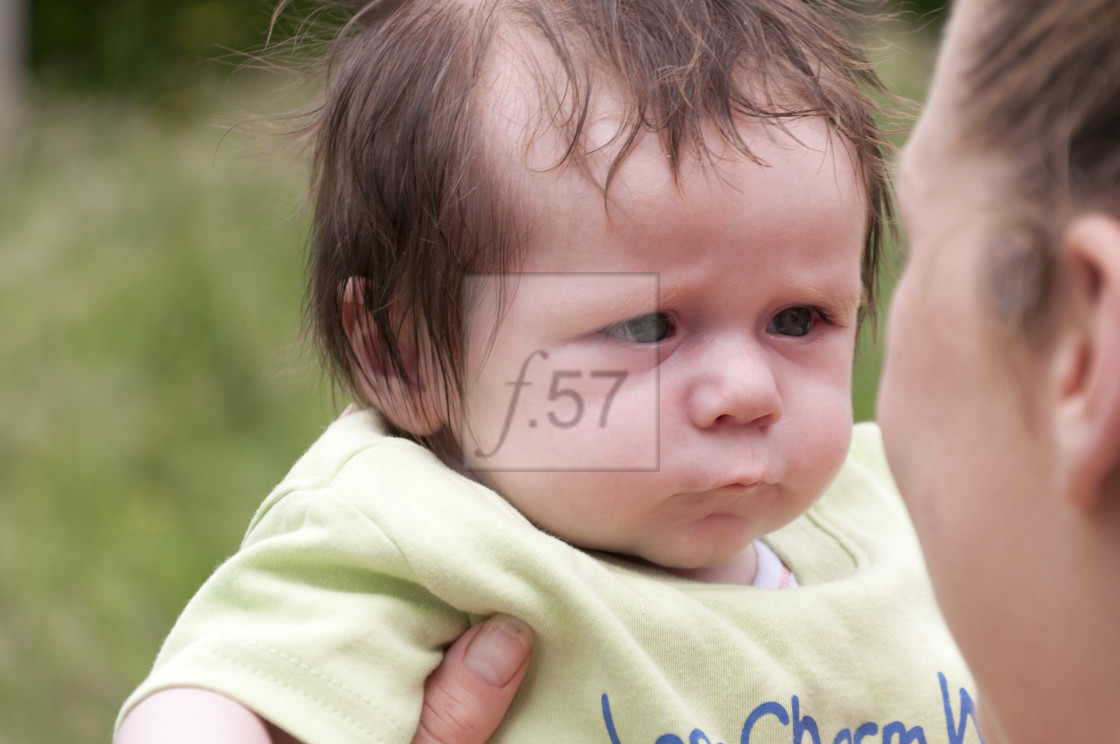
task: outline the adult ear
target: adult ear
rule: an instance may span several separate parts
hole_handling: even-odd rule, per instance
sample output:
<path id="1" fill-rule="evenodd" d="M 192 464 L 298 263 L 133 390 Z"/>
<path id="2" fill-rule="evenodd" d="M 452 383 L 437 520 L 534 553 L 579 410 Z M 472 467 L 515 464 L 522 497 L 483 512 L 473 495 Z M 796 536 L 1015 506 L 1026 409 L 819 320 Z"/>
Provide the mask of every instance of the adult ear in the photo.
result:
<path id="1" fill-rule="evenodd" d="M 1068 497 L 1078 508 L 1094 508 L 1107 496 L 1110 479 L 1120 468 L 1120 219 L 1104 214 L 1086 214 L 1072 220 L 1063 235 L 1062 258 L 1067 268 L 1067 304 L 1058 311 L 1065 313 L 1056 357 L 1058 377 L 1058 444 L 1062 461 L 1064 485 Z"/>
<path id="2" fill-rule="evenodd" d="M 397 341 L 403 369 L 398 370 L 386 363 L 387 356 L 384 352 L 376 327 L 366 309 L 361 278 L 351 277 L 344 288 L 342 311 L 343 326 L 358 366 L 359 385 L 367 398 L 387 419 L 400 429 L 416 436 L 430 436 L 445 426 L 441 389 L 433 378 L 436 372 L 422 367 L 420 360 L 426 357 L 426 349 L 413 348 L 411 336 L 405 331 Z"/>

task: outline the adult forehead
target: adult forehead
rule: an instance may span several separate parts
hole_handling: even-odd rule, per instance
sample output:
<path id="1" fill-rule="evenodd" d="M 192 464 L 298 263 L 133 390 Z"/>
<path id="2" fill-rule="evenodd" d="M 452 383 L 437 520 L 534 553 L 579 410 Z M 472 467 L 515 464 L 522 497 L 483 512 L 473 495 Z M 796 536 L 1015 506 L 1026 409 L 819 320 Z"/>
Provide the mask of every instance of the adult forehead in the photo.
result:
<path id="1" fill-rule="evenodd" d="M 919 127 L 936 128 L 955 125 L 957 115 L 968 103 L 964 85 L 966 74 L 976 56 L 975 46 L 990 21 L 992 3 L 988 0 L 958 0 L 952 4 L 952 11 L 944 29 L 927 98 L 919 120 Z"/>
<path id="2" fill-rule="evenodd" d="M 987 168 L 995 168 L 997 164 L 971 146 L 963 130 L 963 112 L 970 103 L 965 78 L 974 55 L 976 39 L 987 21 L 991 4 L 988 0 L 957 0 L 945 29 L 926 101 L 909 139 L 899 157 L 899 191 L 904 203 L 909 196 L 921 201 L 934 197 L 945 200 L 953 195 L 947 192 L 929 193 L 931 182 L 963 165 L 978 166 L 982 160 Z M 972 182 L 968 179 L 963 179 L 962 188 Z"/>

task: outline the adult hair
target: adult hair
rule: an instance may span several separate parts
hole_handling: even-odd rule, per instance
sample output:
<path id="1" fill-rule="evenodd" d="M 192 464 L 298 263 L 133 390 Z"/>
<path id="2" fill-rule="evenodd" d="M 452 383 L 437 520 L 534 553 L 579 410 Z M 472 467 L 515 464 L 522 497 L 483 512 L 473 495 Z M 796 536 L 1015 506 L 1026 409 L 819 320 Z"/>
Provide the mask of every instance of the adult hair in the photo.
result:
<path id="1" fill-rule="evenodd" d="M 994 206 L 1000 216 L 989 239 L 992 293 L 1001 316 L 1029 335 L 1041 334 L 1054 302 L 1060 263 L 1055 260 L 1065 226 L 1075 215 L 1097 210 L 1120 215 L 1120 4 L 1110 0 L 1069 0 L 1059 3 L 1042 0 L 994 0 L 985 8 L 984 25 L 972 38 L 960 98 L 955 103 L 961 115 L 960 144 L 974 153 L 994 153 L 1003 166 L 994 189 L 1002 201 Z"/>
<path id="2" fill-rule="evenodd" d="M 893 221 L 883 139 L 869 91 L 882 89 L 872 68 L 844 30 L 856 17 L 829 0 L 626 0 L 373 0 L 329 3 L 350 15 L 330 52 L 328 91 L 312 126 L 315 142 L 313 169 L 314 216 L 311 240 L 307 317 L 322 355 L 340 386 L 362 397 L 359 375 L 371 365 L 358 361 L 342 322 L 345 288 L 360 298 L 366 331 L 376 339 L 374 367 L 414 384 L 418 365 L 431 365 L 445 385 L 447 406 L 457 399 L 462 373 L 462 277 L 473 272 L 513 271 L 530 226 L 520 224 L 517 200 L 492 163 L 476 110 L 486 91 L 488 53 L 499 32 L 526 35 L 555 59 L 529 69 L 544 101 L 559 102 L 557 111 L 542 111 L 542 121 L 563 131 L 568 145 L 554 167 L 585 166 L 585 123 L 598 94 L 621 91 L 627 113 L 613 141 L 613 159 L 600 186 L 606 199 L 613 177 L 641 136 L 657 135 L 676 179 L 684 163 L 713 154 L 705 133 L 753 157 L 736 124 L 749 118 L 781 124 L 794 118 L 821 117 L 851 150 L 867 201 L 867 238 L 863 254 L 864 316 L 874 312 L 878 268 Z"/>

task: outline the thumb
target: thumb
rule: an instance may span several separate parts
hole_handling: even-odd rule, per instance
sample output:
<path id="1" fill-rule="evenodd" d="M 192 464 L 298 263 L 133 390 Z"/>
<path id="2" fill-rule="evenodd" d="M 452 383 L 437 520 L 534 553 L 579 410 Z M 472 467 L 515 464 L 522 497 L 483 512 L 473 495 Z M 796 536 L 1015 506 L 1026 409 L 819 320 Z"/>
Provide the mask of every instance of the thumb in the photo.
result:
<path id="1" fill-rule="evenodd" d="M 527 669 L 533 638 L 532 630 L 518 619 L 504 615 L 497 615 L 469 630 L 450 647 L 441 663 L 427 680 L 419 726 L 411 744 L 484 744 L 500 723 Z"/>

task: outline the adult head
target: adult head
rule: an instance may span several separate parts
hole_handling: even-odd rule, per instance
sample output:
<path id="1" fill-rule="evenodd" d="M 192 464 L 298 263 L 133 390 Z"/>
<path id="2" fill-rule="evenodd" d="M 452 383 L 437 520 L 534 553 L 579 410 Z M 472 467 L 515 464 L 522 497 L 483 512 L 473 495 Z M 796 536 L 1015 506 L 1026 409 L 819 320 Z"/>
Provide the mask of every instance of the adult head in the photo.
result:
<path id="1" fill-rule="evenodd" d="M 1120 368 L 1120 4 L 1110 0 L 962 0 L 953 8 L 927 106 L 901 160 L 900 204 L 910 243 L 908 264 L 893 299 L 879 413 L 891 465 L 918 529 L 939 601 L 978 682 L 982 728 L 990 742 L 1109 740 L 1120 721 L 1113 699 L 1120 688 Z"/>

